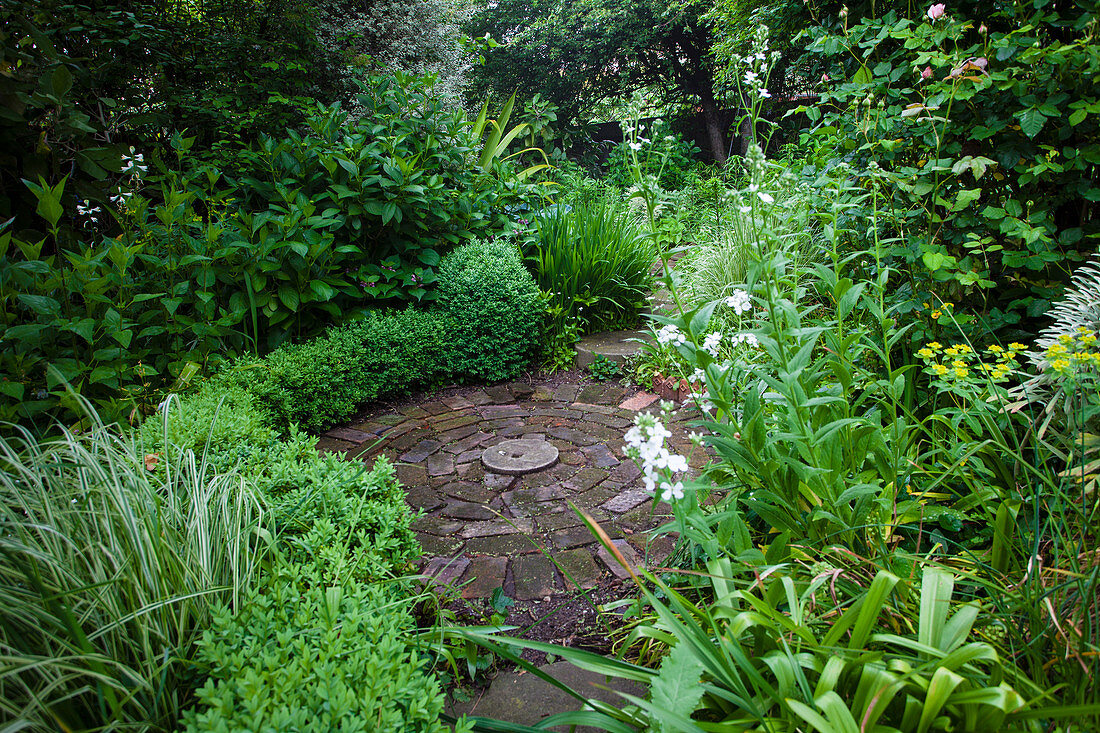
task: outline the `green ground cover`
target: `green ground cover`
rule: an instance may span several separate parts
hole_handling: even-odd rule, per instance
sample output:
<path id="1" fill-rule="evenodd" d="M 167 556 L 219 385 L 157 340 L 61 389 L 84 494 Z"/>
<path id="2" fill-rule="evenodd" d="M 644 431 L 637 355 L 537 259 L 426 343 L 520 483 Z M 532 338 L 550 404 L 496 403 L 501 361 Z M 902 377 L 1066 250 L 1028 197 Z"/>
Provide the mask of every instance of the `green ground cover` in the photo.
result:
<path id="1" fill-rule="evenodd" d="M 508 660 L 531 644 L 498 629 L 447 627 L 411 574 L 419 549 L 392 465 L 345 462 L 317 453 L 316 434 L 376 399 L 443 384 L 509 379 L 533 367 L 562 368 L 580 333 L 635 324 L 649 289 L 666 289 L 674 308 L 649 319 L 654 341 L 625 375 L 643 385 L 656 374 L 686 378 L 705 416 L 694 429 L 716 457 L 696 479 L 664 444 L 663 416 L 645 416 L 623 437 L 654 498 L 672 505 L 676 549 L 662 574 L 642 573 L 613 657 L 543 646 L 577 665 L 644 683 L 648 694 L 549 720 L 617 731 L 1086 731 L 1100 727 L 1097 524 L 1100 304 L 1096 6 L 1094 2 L 912 7 L 694 4 L 662 16 L 708 48 L 707 92 L 678 77 L 677 95 L 735 105 L 746 153 L 723 166 L 696 160 L 699 150 L 655 115 L 679 110 L 638 38 L 603 33 L 599 50 L 619 38 L 618 61 L 647 72 L 599 77 L 601 90 L 635 78 L 638 96 L 596 100 L 629 120 L 607 159 L 568 160 L 566 140 L 585 105 L 507 104 L 494 121 L 437 94 L 431 80 L 332 53 L 330 74 L 309 13 L 228 3 L 216 8 L 70 5 L 3 3 L 0 136 L 18 153 L 0 159 L 0 607 L 0 724 L 10 730 L 446 730 L 440 674 L 481 646 Z M 477 76 L 515 73 L 514 53 L 537 53 L 531 34 L 518 34 L 495 56 L 493 42 L 467 38 L 464 52 L 488 55 Z M 555 99 L 583 101 L 584 73 L 553 78 Z M 617 17 L 596 0 L 585 14 L 559 7 L 561 26 Z M 526 18 L 537 9 L 516 0 L 497 4 L 502 18 Z M 277 26 L 289 57 L 253 42 Z M 161 59 L 142 76 L 111 59 Z M 813 98 L 773 99 L 801 79 Z M 458 729 L 500 729 L 473 719 Z M 193 108 L 195 129 L 176 133 Z"/>

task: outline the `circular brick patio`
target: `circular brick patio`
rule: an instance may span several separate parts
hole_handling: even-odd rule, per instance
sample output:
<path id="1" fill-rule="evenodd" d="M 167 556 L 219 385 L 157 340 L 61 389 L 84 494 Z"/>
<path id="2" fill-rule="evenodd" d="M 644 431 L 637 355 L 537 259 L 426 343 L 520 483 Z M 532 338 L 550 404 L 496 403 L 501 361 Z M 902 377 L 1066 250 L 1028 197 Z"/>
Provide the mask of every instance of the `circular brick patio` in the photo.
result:
<path id="1" fill-rule="evenodd" d="M 660 503 L 654 512 L 651 497 L 641 486 L 640 472 L 632 460 L 623 456 L 623 437 L 639 410 L 657 410 L 655 396 L 609 384 L 532 385 L 515 381 L 395 409 L 381 409 L 322 436 L 319 447 L 366 460 L 383 453 L 393 461 L 411 507 L 424 513 L 413 523 L 424 550 L 423 572 L 437 581 L 459 587 L 465 598 L 488 597 L 497 587 L 518 600 L 532 600 L 595 585 L 613 575 L 622 578 L 628 574 L 601 546 L 566 502 L 571 502 L 598 521 L 628 560 L 638 565 L 663 561 L 672 545 L 667 538 L 651 540 L 646 531 L 668 520 L 670 507 Z M 559 462 L 548 468 L 519 476 L 487 471 L 480 459 L 486 448 L 516 437 L 546 440 L 559 450 Z M 687 406 L 675 413 L 670 423 L 670 449 L 689 456 L 695 470 L 706 458 L 688 439 L 688 423 L 699 415 Z"/>

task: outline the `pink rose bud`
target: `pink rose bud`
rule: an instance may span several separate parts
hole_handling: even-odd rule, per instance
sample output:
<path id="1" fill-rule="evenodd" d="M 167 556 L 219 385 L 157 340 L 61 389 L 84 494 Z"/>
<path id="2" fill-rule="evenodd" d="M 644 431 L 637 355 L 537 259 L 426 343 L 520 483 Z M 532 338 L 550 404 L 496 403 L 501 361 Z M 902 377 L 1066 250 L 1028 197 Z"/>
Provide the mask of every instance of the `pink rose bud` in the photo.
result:
<path id="1" fill-rule="evenodd" d="M 933 73 L 930 66 L 926 66 L 924 70 L 921 72 L 921 76 L 922 80 L 926 80 L 932 77 Z"/>
<path id="2" fill-rule="evenodd" d="M 927 13 L 928 18 L 933 21 L 937 20 L 944 15 L 946 8 L 945 3 L 937 3 L 930 7 Z"/>

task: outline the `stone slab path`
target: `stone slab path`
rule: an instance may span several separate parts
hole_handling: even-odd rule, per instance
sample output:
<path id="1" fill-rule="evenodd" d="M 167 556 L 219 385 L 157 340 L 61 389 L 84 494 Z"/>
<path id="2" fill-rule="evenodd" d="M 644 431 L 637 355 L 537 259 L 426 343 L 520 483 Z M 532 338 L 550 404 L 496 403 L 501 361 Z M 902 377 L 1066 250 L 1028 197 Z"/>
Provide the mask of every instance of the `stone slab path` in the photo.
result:
<path id="1" fill-rule="evenodd" d="M 343 452 L 350 458 L 370 459 L 383 453 L 395 463 L 410 506 L 424 512 L 413 524 L 424 550 L 423 572 L 439 583 L 455 586 L 464 598 L 486 598 L 498 587 L 511 598 L 533 600 L 596 585 L 605 579 L 626 577 L 627 572 L 607 553 L 569 506 L 569 501 L 598 521 L 627 560 L 635 564 L 660 563 L 672 548 L 669 538 L 652 540 L 646 531 L 670 519 L 670 506 L 657 504 L 641 485 L 639 468 L 623 454 L 623 437 L 640 410 L 658 411 L 656 396 L 608 383 L 562 385 L 510 382 L 406 406 L 370 412 L 352 424 L 326 432 L 319 441 L 320 449 Z M 480 459 L 484 449 L 513 438 L 543 439 L 558 449 L 559 460 L 549 468 L 517 476 L 487 470 Z M 682 407 L 669 422 L 669 448 L 689 457 L 694 471 L 703 465 L 707 457 L 689 441 L 690 422 L 699 416 L 694 408 Z"/>

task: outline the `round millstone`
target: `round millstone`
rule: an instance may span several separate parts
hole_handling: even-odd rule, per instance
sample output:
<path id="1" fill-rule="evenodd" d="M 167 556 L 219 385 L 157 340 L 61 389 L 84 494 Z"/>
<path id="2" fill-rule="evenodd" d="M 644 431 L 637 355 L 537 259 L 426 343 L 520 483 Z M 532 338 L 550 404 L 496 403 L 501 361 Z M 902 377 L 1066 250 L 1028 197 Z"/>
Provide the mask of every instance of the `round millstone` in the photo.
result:
<path id="1" fill-rule="evenodd" d="M 554 465 L 558 461 L 559 451 L 555 446 L 541 439 L 511 439 L 487 448 L 482 454 L 481 459 L 486 468 L 493 472 L 510 475 L 521 475 L 541 470 Z"/>

